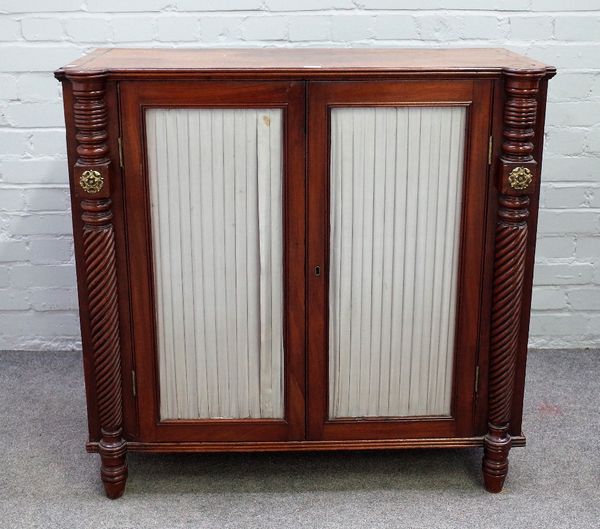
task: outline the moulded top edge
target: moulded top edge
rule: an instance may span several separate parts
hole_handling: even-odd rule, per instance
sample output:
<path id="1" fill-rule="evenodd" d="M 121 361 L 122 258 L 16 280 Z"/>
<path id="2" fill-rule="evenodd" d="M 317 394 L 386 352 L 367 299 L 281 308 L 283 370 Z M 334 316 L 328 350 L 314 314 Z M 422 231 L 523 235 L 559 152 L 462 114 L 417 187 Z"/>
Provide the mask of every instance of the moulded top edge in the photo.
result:
<path id="1" fill-rule="evenodd" d="M 242 48 L 163 49 L 100 48 L 57 70 L 55 74 L 60 78 L 70 74 L 118 73 L 125 75 L 164 72 L 214 73 L 227 72 L 243 73 L 262 72 L 295 74 L 301 76 L 308 74 L 378 72 L 397 73 L 420 72 L 459 72 L 488 73 L 499 72 L 504 69 L 543 71 L 548 75 L 554 75 L 554 68 L 519 54 L 500 48 L 467 48 L 461 49 L 411 48 Z"/>

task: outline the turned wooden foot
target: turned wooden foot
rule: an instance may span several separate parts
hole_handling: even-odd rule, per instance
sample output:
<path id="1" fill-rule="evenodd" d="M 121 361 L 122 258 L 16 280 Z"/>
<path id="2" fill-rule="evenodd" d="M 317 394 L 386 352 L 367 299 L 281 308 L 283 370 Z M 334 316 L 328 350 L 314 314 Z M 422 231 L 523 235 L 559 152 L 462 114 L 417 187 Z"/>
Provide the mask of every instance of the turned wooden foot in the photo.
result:
<path id="1" fill-rule="evenodd" d="M 104 487 L 106 495 L 110 499 L 116 499 L 120 498 L 123 494 L 125 489 L 126 475 L 125 478 L 118 482 L 110 482 L 104 481 Z"/>
<path id="2" fill-rule="evenodd" d="M 489 492 L 496 493 L 501 492 L 508 470 L 508 456 L 511 446 L 511 439 L 507 432 L 507 428 L 500 428 L 490 425 L 489 432 L 484 439 L 484 454 L 482 464 L 484 483 L 485 489 Z"/>
<path id="3" fill-rule="evenodd" d="M 126 442 L 120 438 L 120 431 L 116 434 L 112 435 L 104 435 L 99 444 L 99 451 L 101 459 L 101 476 L 107 497 L 111 499 L 116 499 L 122 496 L 125 488 L 128 472 L 126 457 Z"/>

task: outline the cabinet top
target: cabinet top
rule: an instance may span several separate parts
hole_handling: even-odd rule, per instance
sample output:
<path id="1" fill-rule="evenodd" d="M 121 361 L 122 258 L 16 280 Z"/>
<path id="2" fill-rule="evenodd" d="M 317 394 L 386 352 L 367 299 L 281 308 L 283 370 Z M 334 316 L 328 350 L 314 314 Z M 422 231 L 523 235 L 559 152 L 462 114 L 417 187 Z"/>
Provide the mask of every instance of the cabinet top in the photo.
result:
<path id="1" fill-rule="evenodd" d="M 504 70 L 544 70 L 549 77 L 555 74 L 555 68 L 505 49 L 479 49 L 475 48 L 457 49 L 381 48 L 343 48 L 321 49 L 314 48 L 176 49 L 145 49 L 101 48 L 55 71 L 56 78 L 62 79 L 66 76 L 105 73 L 119 78 L 169 76 L 177 75 L 221 77 L 225 76 L 276 77 L 288 76 L 303 77 L 325 77 L 339 75 L 359 76 L 364 74 L 397 75 L 425 74 L 442 75 L 498 75 Z"/>

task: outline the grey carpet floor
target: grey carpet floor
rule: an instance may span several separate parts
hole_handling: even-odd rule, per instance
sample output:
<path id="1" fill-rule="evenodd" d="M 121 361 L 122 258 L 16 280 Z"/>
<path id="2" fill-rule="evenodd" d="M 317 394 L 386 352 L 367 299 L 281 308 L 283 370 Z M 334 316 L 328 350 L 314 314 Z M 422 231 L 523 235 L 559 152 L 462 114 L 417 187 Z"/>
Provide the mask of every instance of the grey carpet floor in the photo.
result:
<path id="1" fill-rule="evenodd" d="M 491 495 L 482 490 L 480 472 L 481 450 L 422 450 L 357 453 L 172 455 L 129 454 L 130 474 L 125 496 L 116 502 L 104 498 L 100 484 L 97 455 L 85 454 L 86 422 L 80 355 L 75 353 L 2 352 L 0 360 L 0 528 L 120 528 L 332 528 L 600 528 L 600 351 L 535 351 L 530 354 L 524 423 L 529 446 L 512 450 L 510 471 L 503 494 Z"/>

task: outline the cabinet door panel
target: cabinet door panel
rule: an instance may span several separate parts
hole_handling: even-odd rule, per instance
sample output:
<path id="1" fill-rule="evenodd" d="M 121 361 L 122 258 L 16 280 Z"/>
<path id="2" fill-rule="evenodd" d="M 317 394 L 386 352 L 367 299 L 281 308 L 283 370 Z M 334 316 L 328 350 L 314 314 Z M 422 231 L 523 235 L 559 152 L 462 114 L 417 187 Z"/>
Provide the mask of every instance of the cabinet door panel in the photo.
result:
<path id="1" fill-rule="evenodd" d="M 161 419 L 234 418 L 283 418 L 283 329 L 282 144 L 282 109 L 175 109 L 151 108 L 146 111 L 146 133 L 156 297 Z"/>
<path id="2" fill-rule="evenodd" d="M 303 139 L 298 132 L 303 120 L 303 86 L 293 83 L 177 83 L 122 83 L 121 92 L 124 109 L 123 124 L 141 123 L 140 129 L 125 128 L 125 183 L 128 201 L 133 317 L 141 436 L 163 441 L 287 440 L 304 437 L 304 291 Z"/>
<path id="3" fill-rule="evenodd" d="M 489 127 L 491 87 L 486 81 L 310 83 L 309 88 L 309 267 L 319 266 L 325 273 L 308 278 L 310 306 L 308 326 L 309 383 L 309 438 L 314 439 L 447 436 L 474 435 L 475 374 L 479 353 L 479 316 L 485 243 L 485 200 L 488 188 L 486 149 Z"/>
<path id="4" fill-rule="evenodd" d="M 376 107 L 332 108 L 331 114 L 329 314 L 329 417 L 450 416 L 458 264 L 459 224 L 453 219 L 460 218 L 461 207 L 466 107 Z"/>

